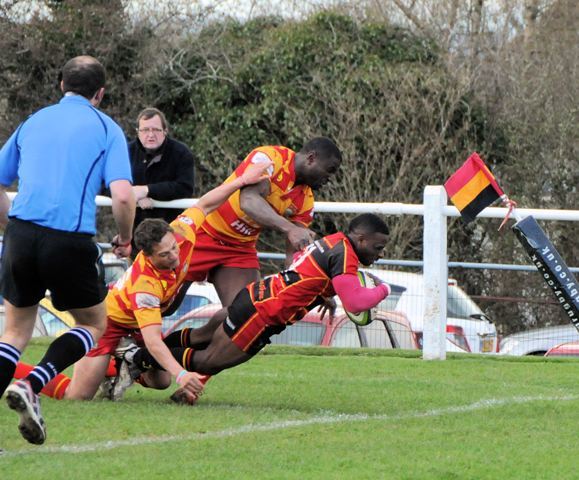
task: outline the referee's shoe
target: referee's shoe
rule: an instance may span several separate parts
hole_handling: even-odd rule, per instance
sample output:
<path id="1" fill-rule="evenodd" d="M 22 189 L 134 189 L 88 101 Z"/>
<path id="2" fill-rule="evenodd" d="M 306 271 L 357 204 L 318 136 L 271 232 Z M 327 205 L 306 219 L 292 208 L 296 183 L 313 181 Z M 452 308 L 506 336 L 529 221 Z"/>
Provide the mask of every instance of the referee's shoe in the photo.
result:
<path id="1" fill-rule="evenodd" d="M 44 420 L 41 414 L 39 396 L 33 392 L 30 383 L 25 380 L 19 380 L 10 385 L 6 390 L 6 400 L 9 407 L 17 412 L 20 416 L 20 420 L 19 429 L 22 436 L 29 442 L 33 444 L 43 444 L 46 438 L 46 429 Z"/>

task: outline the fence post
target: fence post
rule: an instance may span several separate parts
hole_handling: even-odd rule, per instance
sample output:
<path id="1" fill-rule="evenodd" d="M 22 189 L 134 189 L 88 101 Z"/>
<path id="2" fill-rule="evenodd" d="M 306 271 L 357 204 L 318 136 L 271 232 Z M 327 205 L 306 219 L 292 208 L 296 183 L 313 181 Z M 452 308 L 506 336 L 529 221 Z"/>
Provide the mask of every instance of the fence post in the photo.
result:
<path id="1" fill-rule="evenodd" d="M 447 205 L 447 196 L 443 186 L 426 186 L 424 193 L 423 266 L 424 283 L 425 287 L 423 337 L 423 360 L 445 360 L 446 356 L 447 289 L 448 279 L 447 244 L 447 221 L 442 209 Z"/>

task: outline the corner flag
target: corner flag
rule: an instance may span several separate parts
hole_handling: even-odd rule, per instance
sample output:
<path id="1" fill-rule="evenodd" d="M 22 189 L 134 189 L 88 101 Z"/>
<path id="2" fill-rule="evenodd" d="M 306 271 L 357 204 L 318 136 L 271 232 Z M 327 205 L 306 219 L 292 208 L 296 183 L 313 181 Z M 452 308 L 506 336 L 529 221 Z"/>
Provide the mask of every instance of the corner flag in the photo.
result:
<path id="1" fill-rule="evenodd" d="M 444 186 L 452 202 L 458 209 L 463 219 L 468 223 L 474 220 L 479 213 L 498 199 L 505 196 L 503 190 L 499 186 L 494 176 L 476 152 L 475 151 L 466 161 L 447 181 Z"/>

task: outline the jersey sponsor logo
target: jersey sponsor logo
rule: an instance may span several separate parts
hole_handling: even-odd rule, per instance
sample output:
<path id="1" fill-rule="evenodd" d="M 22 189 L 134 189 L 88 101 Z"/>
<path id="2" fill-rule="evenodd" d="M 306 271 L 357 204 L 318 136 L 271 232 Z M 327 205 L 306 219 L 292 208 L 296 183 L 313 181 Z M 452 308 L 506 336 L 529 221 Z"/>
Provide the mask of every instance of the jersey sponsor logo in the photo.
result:
<path id="1" fill-rule="evenodd" d="M 181 214 L 178 218 L 179 221 L 184 223 L 190 226 L 194 225 L 194 220 L 189 217 L 182 215 Z"/>
<path id="2" fill-rule="evenodd" d="M 318 243 L 319 242 L 310 243 L 307 247 L 297 254 L 298 256 L 294 256 L 294 260 L 287 270 L 295 270 L 299 265 L 303 263 L 308 256 L 312 253 L 315 248 L 316 250 L 316 243 Z"/>
<path id="3" fill-rule="evenodd" d="M 230 222 L 230 226 L 236 231 L 244 235 L 251 236 L 251 235 L 255 235 L 258 231 L 256 229 L 249 226 L 241 220 L 238 219 L 231 223 Z"/>
<path id="4" fill-rule="evenodd" d="M 137 308 L 158 308 L 160 305 L 160 299 L 152 294 L 144 293 L 136 293 L 135 300 Z"/>

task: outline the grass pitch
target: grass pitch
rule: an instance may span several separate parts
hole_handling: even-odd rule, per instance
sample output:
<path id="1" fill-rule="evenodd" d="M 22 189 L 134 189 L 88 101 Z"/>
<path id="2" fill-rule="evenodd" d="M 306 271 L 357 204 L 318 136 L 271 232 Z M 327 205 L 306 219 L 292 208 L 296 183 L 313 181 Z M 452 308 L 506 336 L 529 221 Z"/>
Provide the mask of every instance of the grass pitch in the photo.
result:
<path id="1" fill-rule="evenodd" d="M 27 444 L 18 434 L 16 415 L 0 403 L 0 471 L 6 479 L 68 478 L 73 479 L 246 479 L 520 479 L 577 478 L 576 443 L 579 414 L 579 361 L 543 359 L 505 359 L 493 357 L 455 356 L 444 362 L 425 362 L 410 352 L 271 348 L 246 364 L 220 374 L 208 383 L 205 395 L 196 407 L 175 406 L 167 399 L 172 390 L 156 391 L 133 387 L 122 402 L 74 402 L 43 399 L 43 411 L 48 427 L 47 444 L 39 447 Z M 38 340 L 28 348 L 24 360 L 37 361 L 47 344 Z"/>

